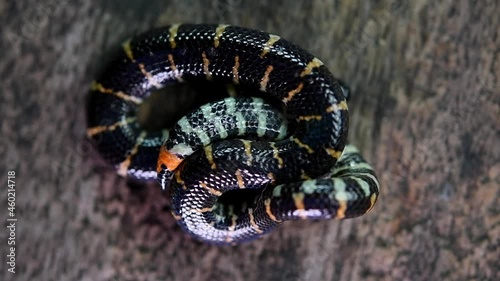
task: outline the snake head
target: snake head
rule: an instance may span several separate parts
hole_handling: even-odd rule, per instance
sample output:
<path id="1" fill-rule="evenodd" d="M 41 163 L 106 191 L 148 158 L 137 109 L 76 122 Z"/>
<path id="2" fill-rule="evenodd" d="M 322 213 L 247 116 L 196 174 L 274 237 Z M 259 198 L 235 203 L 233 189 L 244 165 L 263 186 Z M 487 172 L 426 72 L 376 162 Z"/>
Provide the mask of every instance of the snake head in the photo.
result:
<path id="1" fill-rule="evenodd" d="M 160 149 L 160 151 L 157 164 L 157 173 L 159 173 L 166 169 L 169 172 L 173 173 L 175 170 L 184 159 L 184 158 L 179 155 L 168 150 L 167 149 L 163 144 Z"/>

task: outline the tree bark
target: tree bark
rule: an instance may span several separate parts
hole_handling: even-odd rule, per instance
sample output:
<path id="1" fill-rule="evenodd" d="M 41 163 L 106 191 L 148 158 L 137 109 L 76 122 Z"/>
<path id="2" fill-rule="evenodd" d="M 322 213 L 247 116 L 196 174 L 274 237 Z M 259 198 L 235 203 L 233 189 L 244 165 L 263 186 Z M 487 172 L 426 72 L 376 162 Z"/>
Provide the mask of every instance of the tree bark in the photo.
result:
<path id="1" fill-rule="evenodd" d="M 500 206 L 500 89 L 500 44 L 499 5 L 497 1 L 421 1 L 409 3 L 405 1 L 237 1 L 105 1 L 49 0 L 36 2 L 23 0 L 0 2 L 2 58 L 0 64 L 2 87 L 0 98 L 2 173 L 6 179 L 8 170 L 16 171 L 16 274 L 7 273 L 7 243 L 2 238 L 2 280 L 382 280 L 499 280 Z M 229 23 L 268 31 L 298 44 L 320 58 L 336 76 L 348 82 L 352 89 L 349 141 L 358 146 L 377 172 L 381 182 L 381 193 L 374 210 L 360 218 L 343 221 L 301 221 L 287 223 L 261 240 L 233 247 L 216 247 L 197 242 L 182 232 L 169 212 L 170 204 L 156 183 L 135 183 L 121 178 L 101 160 L 85 137 L 85 100 L 89 86 L 109 52 L 125 38 L 149 28 L 179 22 Z M 0 196 L 2 206 L 8 201 L 5 190 Z M 3 222 L 7 219 L 6 205 L 0 213 Z M 0 235 L 5 239 L 8 234 L 4 228 Z"/>

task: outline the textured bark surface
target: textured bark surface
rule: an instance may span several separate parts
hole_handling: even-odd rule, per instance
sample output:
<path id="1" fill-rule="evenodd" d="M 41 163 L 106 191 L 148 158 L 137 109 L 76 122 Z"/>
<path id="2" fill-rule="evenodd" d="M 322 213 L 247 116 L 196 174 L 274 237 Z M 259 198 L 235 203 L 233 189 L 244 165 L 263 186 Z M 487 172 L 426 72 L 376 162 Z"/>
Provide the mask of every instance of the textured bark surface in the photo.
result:
<path id="1" fill-rule="evenodd" d="M 410 3 L 395 1 L 271 1 L 249 1 L 231 0 L 198 1 L 130 1 L 91 1 L 59 0 L 23 1 L 0 1 L 1 38 L 0 151 L 0 170 L 5 180 L 8 169 L 17 172 L 16 215 L 18 219 L 16 231 L 17 263 L 15 276 L 6 271 L 7 229 L 1 229 L 0 280 L 364 280 L 499 280 L 500 201 L 500 60 L 499 1 L 414 1 Z M 222 22 L 266 30 L 297 43 L 317 56 L 338 76 L 352 86 L 350 141 L 358 146 L 377 170 L 382 186 L 379 201 L 369 214 L 355 220 L 288 223 L 265 238 L 250 244 L 221 248 L 201 244 L 188 237 L 178 228 L 169 212 L 169 203 L 156 184 L 135 184 L 119 177 L 101 161 L 84 137 L 85 123 L 84 103 L 88 87 L 107 52 L 126 37 L 149 28 L 175 22 Z M 0 220 L 6 222 L 7 197 L 5 183 L 0 196 Z"/>

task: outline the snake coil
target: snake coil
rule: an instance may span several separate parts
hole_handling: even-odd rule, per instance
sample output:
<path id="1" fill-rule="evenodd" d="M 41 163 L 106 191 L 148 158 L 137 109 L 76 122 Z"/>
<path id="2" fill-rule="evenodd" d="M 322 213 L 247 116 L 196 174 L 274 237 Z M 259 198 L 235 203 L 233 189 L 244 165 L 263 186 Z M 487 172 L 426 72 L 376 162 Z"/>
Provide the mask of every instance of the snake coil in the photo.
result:
<path id="1" fill-rule="evenodd" d="M 348 127 L 348 110 L 342 87 L 320 60 L 297 46 L 277 36 L 265 32 L 227 25 L 198 25 L 184 24 L 155 29 L 130 39 L 123 44 L 123 50 L 101 76 L 92 85 L 89 107 L 88 136 L 94 139 L 100 154 L 117 168 L 119 174 L 141 179 L 158 178 L 163 188 L 169 188 L 172 198 L 172 213 L 182 228 L 199 239 L 213 244 L 234 244 L 259 237 L 284 221 L 298 219 L 340 219 L 356 217 L 369 211 L 375 203 L 379 192 L 379 184 L 373 170 L 363 159 L 355 147 L 346 143 Z M 267 100 L 255 97 L 232 97 L 209 103 L 182 117 L 171 130 L 149 131 L 141 128 L 134 114 L 137 108 L 150 93 L 167 85 L 200 78 L 219 83 L 232 83 L 259 94 Z M 268 104 L 267 99 L 276 101 L 280 108 Z"/>

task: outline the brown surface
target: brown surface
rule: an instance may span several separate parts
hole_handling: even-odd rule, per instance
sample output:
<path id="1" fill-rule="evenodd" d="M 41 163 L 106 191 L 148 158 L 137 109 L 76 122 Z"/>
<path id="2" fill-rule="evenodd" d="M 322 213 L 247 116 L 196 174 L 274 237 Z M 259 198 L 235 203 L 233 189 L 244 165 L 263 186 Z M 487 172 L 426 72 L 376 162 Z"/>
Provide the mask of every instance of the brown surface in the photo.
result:
<path id="1" fill-rule="evenodd" d="M 6 170 L 17 170 L 18 260 L 15 277 L 6 272 L 6 229 L 1 230 L 1 280 L 499 280 L 500 206 L 499 202 L 500 170 L 500 95 L 499 84 L 500 62 L 499 1 L 424 1 L 408 6 L 399 2 L 381 1 L 377 4 L 330 1 L 272 1 L 260 1 L 218 0 L 206 7 L 195 1 L 150 1 L 144 6 L 139 0 L 127 5 L 122 1 L 57 1 L 0 1 L 0 15 L 2 32 L 0 70 L 2 85 L 0 99 L 2 176 L 6 178 Z M 106 51 L 129 35 L 157 24 L 188 22 L 223 22 L 266 30 L 295 42 L 317 55 L 338 76 L 349 82 L 353 90 L 350 140 L 361 148 L 378 173 L 382 183 L 381 197 L 372 212 L 361 218 L 347 221 L 301 222 L 289 223 L 262 240 L 237 247 L 218 248 L 193 241 L 177 227 L 156 184 L 144 185 L 128 183 L 100 162 L 84 138 L 85 116 L 83 104 L 87 89 Z M 6 220 L 6 192 L 1 192 L 0 220 Z"/>

